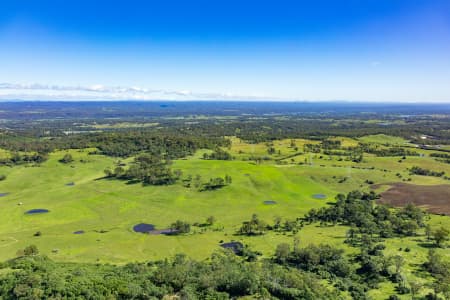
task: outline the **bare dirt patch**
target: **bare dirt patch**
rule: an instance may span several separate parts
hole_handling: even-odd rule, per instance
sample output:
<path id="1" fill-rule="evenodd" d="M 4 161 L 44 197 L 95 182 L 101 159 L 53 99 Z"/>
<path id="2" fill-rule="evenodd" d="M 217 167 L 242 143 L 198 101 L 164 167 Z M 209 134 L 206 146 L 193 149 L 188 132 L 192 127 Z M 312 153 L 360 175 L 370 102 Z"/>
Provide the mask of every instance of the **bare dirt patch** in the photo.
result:
<path id="1" fill-rule="evenodd" d="M 158 230 L 154 229 L 154 230 L 148 232 L 149 234 L 156 235 L 164 234 L 165 235 L 170 235 L 177 234 L 179 231 L 175 229 L 170 229 L 170 228 L 168 229 L 162 229 Z"/>
<path id="2" fill-rule="evenodd" d="M 450 215 L 450 185 L 440 185 L 428 186 L 399 183 L 390 184 L 391 187 L 387 190 L 381 193 L 381 197 L 378 203 L 389 204 L 396 207 L 404 206 L 410 203 L 420 206 L 432 213 Z"/>

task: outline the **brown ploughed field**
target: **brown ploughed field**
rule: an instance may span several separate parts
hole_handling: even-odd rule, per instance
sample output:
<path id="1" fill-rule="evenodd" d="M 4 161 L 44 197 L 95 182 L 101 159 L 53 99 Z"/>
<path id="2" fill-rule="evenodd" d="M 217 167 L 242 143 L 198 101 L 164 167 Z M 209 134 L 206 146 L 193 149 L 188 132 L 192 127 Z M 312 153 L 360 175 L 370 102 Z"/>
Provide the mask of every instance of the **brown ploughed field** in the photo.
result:
<path id="1" fill-rule="evenodd" d="M 396 207 L 402 206 L 411 203 L 424 208 L 428 211 L 432 213 L 450 215 L 450 185 L 439 185 L 429 186 L 400 183 L 395 183 L 386 191 L 381 193 L 381 199 L 377 202 L 385 204 L 389 204 Z"/>

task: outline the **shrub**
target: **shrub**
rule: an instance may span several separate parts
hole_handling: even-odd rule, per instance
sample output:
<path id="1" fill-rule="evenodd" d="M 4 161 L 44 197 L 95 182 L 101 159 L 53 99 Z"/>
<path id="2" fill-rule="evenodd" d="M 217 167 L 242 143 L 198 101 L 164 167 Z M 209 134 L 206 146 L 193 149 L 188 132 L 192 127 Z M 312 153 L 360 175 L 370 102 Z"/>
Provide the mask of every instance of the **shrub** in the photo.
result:
<path id="1" fill-rule="evenodd" d="M 64 155 L 63 158 L 62 158 L 58 161 L 61 163 L 67 164 L 73 162 L 73 158 L 71 154 L 68 153 Z"/>

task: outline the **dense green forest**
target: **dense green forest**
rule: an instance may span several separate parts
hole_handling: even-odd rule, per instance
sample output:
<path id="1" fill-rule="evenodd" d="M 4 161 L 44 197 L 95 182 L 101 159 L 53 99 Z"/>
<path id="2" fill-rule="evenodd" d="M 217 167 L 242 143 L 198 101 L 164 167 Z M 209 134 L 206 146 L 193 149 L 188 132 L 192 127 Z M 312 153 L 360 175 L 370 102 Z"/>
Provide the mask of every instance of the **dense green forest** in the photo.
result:
<path id="1" fill-rule="evenodd" d="M 257 263 L 249 263 L 243 261 L 230 252 L 218 252 L 212 256 L 210 260 L 202 262 L 192 260 L 183 255 L 179 255 L 171 259 L 156 262 L 140 263 L 131 263 L 124 266 L 55 263 L 45 257 L 33 254 L 12 260 L 3 266 L 12 271 L 0 277 L 0 296 L 4 299 L 62 299 L 66 298 L 101 299 L 161 299 L 165 296 L 177 295 L 182 299 L 228 299 L 239 296 L 252 295 L 262 298 L 273 296 L 279 299 L 334 299 L 338 294 L 331 289 L 324 288 L 317 277 L 313 274 L 291 268 L 287 268 L 271 262 Z"/>

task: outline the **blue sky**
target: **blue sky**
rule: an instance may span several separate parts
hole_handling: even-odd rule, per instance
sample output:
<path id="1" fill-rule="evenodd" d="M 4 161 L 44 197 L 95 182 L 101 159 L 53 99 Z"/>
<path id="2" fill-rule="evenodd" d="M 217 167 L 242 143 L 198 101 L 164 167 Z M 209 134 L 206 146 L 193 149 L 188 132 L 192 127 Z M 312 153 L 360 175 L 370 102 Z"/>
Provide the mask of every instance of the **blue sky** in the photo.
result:
<path id="1" fill-rule="evenodd" d="M 172 99 L 176 100 L 203 99 L 343 100 L 364 101 L 417 101 L 450 102 L 450 0 L 404 0 L 282 1 L 225 0 L 183 1 L 166 0 L 154 1 L 56 1 L 27 1 L 3 0 L 0 4 L 0 99 Z"/>

